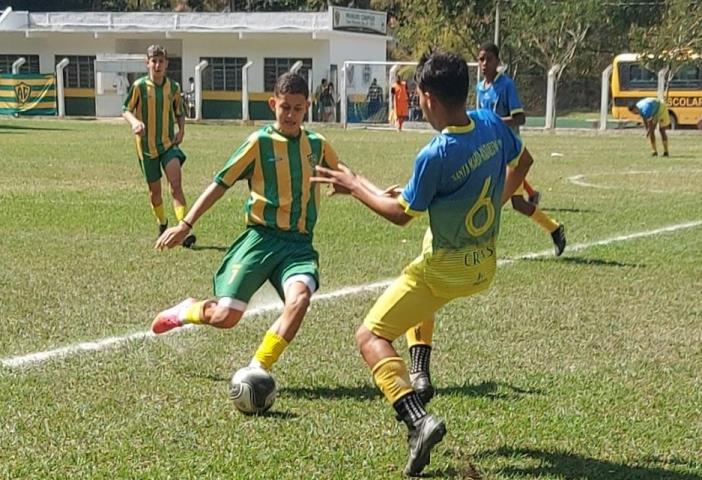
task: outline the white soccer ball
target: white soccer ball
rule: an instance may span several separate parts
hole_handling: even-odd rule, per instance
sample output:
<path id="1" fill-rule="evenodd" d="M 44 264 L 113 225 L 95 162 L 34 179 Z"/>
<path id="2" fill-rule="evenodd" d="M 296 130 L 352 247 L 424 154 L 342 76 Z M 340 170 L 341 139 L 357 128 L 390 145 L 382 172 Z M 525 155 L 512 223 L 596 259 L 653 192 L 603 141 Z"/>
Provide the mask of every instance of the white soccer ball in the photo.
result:
<path id="1" fill-rule="evenodd" d="M 276 398 L 277 392 L 277 388 L 273 377 L 264 368 L 247 366 L 237 371 L 231 378 L 230 393 L 231 397 L 236 408 L 244 414 L 261 414 L 268 410 L 273 404 Z"/>

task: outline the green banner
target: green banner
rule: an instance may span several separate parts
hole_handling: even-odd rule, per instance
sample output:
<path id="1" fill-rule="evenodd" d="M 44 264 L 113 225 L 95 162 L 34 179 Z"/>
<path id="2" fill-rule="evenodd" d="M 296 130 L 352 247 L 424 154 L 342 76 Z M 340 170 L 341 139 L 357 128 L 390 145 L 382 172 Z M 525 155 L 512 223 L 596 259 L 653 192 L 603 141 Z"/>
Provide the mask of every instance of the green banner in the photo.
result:
<path id="1" fill-rule="evenodd" d="M 55 74 L 0 74 L 0 114 L 11 115 L 19 114 L 24 115 L 56 115 L 57 111 L 56 102 L 56 87 Z"/>

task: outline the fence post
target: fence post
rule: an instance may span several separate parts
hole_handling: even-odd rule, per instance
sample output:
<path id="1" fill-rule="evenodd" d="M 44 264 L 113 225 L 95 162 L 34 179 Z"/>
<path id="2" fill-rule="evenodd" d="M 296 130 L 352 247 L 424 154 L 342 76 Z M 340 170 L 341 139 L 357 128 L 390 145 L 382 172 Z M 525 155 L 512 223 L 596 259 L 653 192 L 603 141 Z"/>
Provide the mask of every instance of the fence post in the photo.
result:
<path id="1" fill-rule="evenodd" d="M 58 117 L 61 118 L 65 117 L 65 100 L 64 83 L 63 72 L 65 68 L 70 62 L 68 58 L 63 58 L 56 66 L 57 97 Z"/>
<path id="2" fill-rule="evenodd" d="M 609 97 L 610 81 L 613 67 L 610 64 L 602 73 L 601 94 L 600 113 L 599 130 L 603 131 L 607 129 L 607 122 L 609 103 Z"/>
<path id="3" fill-rule="evenodd" d="M 195 120 L 198 121 L 202 120 L 202 72 L 208 65 L 208 60 L 202 60 L 196 65 L 195 70 L 195 103 L 196 105 Z"/>
<path id="4" fill-rule="evenodd" d="M 557 79 L 556 77 L 561 68 L 559 64 L 555 64 L 549 69 L 547 79 L 547 101 L 546 106 L 545 129 L 551 129 L 555 128 L 556 108 L 556 95 Z"/>
<path id="5" fill-rule="evenodd" d="M 19 73 L 19 69 L 20 69 L 22 65 L 26 63 L 26 61 L 25 57 L 19 57 L 12 65 L 12 74 L 15 75 Z"/>
<path id="6" fill-rule="evenodd" d="M 253 61 L 248 61 L 242 68 L 242 121 L 250 121 L 249 100 L 248 70 L 253 65 Z"/>

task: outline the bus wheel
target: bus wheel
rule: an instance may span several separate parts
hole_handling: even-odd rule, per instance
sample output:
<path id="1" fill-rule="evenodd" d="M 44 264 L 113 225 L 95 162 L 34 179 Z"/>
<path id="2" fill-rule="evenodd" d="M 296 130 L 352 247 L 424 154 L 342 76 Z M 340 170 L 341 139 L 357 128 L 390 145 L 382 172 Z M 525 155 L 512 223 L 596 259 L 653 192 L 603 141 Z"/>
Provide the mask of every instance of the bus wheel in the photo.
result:
<path id="1" fill-rule="evenodd" d="M 672 130 L 676 130 L 678 127 L 678 120 L 674 113 L 673 113 L 669 111 L 670 121 L 670 129 Z"/>

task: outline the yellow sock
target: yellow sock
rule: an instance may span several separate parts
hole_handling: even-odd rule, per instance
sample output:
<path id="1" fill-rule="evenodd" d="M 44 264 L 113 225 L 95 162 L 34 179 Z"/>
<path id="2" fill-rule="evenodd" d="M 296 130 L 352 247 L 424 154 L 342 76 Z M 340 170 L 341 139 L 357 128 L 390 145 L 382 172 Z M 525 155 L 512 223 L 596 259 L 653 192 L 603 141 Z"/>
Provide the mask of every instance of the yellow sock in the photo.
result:
<path id="1" fill-rule="evenodd" d="M 664 153 L 668 153 L 668 140 L 666 139 L 667 140 L 662 140 L 663 148 L 664 149 Z"/>
<path id="2" fill-rule="evenodd" d="M 166 223 L 166 218 L 163 204 L 159 204 L 161 205 L 152 205 L 152 210 L 160 225 L 165 225 Z"/>
<path id="3" fill-rule="evenodd" d="M 389 401 L 392 406 L 397 400 L 409 393 L 413 392 L 410 382 L 409 374 L 405 362 L 399 357 L 388 357 L 377 363 L 373 368 L 372 373 L 375 383 Z"/>
<path id="4" fill-rule="evenodd" d="M 204 308 L 206 301 L 199 301 L 187 307 L 183 315 L 182 321 L 186 323 L 197 324 L 202 324 L 204 319 Z"/>
<path id="5" fill-rule="evenodd" d="M 277 361 L 282 353 L 288 345 L 288 343 L 285 339 L 274 332 L 269 330 L 266 333 L 263 340 L 255 353 L 254 358 L 261 366 L 267 370 L 270 370 Z"/>
<path id="6" fill-rule="evenodd" d="M 542 211 L 537 207 L 536 207 L 531 217 L 538 225 L 548 233 L 552 233 L 558 228 L 559 224 L 549 217 Z"/>
<path id="7" fill-rule="evenodd" d="M 177 221 L 179 222 L 183 220 L 187 212 L 187 207 L 184 205 L 176 205 L 175 207 L 174 205 L 174 210 Z"/>
<path id="8" fill-rule="evenodd" d="M 432 344 L 434 327 L 434 318 L 431 318 L 408 330 L 406 334 L 406 338 L 408 347 L 411 347 L 415 345 L 426 345 L 431 346 Z"/>

